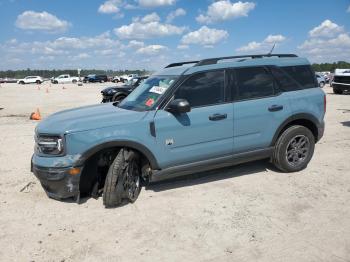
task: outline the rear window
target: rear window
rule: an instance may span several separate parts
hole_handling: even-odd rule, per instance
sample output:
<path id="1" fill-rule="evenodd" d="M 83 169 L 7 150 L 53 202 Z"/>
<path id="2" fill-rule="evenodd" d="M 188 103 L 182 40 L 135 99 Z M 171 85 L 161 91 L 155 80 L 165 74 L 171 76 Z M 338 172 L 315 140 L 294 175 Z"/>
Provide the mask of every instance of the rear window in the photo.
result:
<path id="1" fill-rule="evenodd" d="M 299 84 L 299 88 L 296 88 L 296 90 L 300 89 L 304 89 L 317 87 L 317 85 L 315 81 L 315 75 L 311 69 L 309 65 L 305 65 L 301 66 L 295 66 L 281 67 L 282 70 L 291 78 L 296 82 Z"/>

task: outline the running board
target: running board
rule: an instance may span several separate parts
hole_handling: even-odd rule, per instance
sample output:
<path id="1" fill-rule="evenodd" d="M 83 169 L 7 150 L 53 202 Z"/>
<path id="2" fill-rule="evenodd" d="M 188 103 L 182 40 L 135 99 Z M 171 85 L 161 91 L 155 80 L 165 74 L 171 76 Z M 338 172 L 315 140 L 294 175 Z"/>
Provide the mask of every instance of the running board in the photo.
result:
<path id="1" fill-rule="evenodd" d="M 153 170 L 150 178 L 150 182 L 155 182 L 163 180 L 196 173 L 226 167 L 248 162 L 267 158 L 271 158 L 274 148 L 270 146 L 269 148 L 256 150 L 248 152 L 240 153 L 233 155 L 225 156 L 218 158 L 200 161 L 172 167 L 160 170 Z"/>

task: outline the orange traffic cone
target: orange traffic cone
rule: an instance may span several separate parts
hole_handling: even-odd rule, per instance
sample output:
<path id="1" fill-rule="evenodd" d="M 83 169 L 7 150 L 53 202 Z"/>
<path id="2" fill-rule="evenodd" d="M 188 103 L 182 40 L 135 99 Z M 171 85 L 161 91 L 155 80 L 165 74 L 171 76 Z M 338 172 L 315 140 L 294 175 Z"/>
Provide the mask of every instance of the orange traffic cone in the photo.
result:
<path id="1" fill-rule="evenodd" d="M 39 109 L 37 107 L 36 111 L 31 113 L 30 118 L 32 120 L 40 120 L 42 119 L 41 116 Z"/>

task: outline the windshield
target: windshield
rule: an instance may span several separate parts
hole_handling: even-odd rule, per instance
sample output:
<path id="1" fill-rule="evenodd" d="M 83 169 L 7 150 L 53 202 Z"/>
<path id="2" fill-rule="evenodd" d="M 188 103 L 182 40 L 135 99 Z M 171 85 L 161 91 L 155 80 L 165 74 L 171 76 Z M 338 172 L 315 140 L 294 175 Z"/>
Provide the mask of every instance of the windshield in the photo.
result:
<path id="1" fill-rule="evenodd" d="M 153 76 L 148 78 L 118 105 L 120 108 L 138 111 L 146 111 L 151 110 L 160 98 L 166 91 L 175 81 L 179 77 L 175 76 Z"/>

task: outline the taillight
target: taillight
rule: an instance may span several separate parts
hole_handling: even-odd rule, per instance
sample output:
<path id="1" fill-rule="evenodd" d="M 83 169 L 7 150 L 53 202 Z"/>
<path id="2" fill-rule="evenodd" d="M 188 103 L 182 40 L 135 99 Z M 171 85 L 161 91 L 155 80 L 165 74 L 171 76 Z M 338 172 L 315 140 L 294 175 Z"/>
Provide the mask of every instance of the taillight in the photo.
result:
<path id="1" fill-rule="evenodd" d="M 327 105 L 326 93 L 324 96 L 324 113 L 326 113 L 326 103 Z"/>

